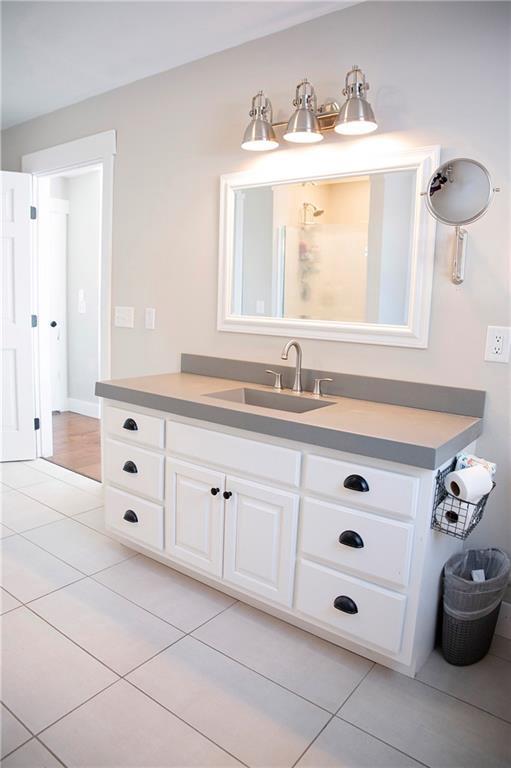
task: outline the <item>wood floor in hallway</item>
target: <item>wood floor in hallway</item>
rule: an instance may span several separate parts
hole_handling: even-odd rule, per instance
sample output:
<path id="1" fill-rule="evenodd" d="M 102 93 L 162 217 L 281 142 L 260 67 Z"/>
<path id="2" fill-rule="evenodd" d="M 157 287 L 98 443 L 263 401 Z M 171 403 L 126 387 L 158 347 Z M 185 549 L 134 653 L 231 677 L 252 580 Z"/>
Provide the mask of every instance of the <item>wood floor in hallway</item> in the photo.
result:
<path id="1" fill-rule="evenodd" d="M 53 413 L 53 445 L 54 453 L 48 460 L 56 464 L 97 480 L 101 482 L 100 420 L 72 412 Z"/>

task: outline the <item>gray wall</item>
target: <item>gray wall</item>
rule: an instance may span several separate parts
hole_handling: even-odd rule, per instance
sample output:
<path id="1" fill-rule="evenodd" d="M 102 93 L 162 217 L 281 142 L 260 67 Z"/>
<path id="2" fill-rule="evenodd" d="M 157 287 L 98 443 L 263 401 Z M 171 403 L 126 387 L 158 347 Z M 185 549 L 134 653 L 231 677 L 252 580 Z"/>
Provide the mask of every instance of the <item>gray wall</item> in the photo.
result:
<path id="1" fill-rule="evenodd" d="M 479 453 L 499 462 L 498 489 L 470 543 L 495 544 L 511 549 L 509 422 L 510 388 L 509 366 L 483 362 L 486 325 L 510 325 L 509 286 L 509 72 L 510 4 L 495 2 L 379 2 L 362 4 L 138 82 L 8 130 L 3 137 L 4 168 L 19 171 L 22 154 L 107 129 L 117 129 L 118 145 L 115 173 L 113 237 L 113 304 L 136 306 L 136 329 L 113 329 L 113 376 L 123 376 L 177 370 L 181 351 L 277 362 L 283 340 L 277 337 L 220 333 L 216 329 L 219 190 L 219 175 L 267 164 L 291 163 L 299 168 L 297 158 L 333 151 L 345 139 L 331 134 L 320 146 L 297 150 L 287 146 L 262 158 L 239 149 L 252 95 L 263 86 L 271 96 L 278 121 L 288 116 L 296 82 L 305 75 L 316 85 L 320 98 L 339 97 L 347 69 L 356 61 L 367 73 L 371 86 L 370 96 L 381 130 L 357 143 L 364 151 L 441 144 L 442 159 L 469 155 L 487 164 L 501 190 L 487 216 L 470 227 L 466 283 L 458 287 L 449 281 L 453 231 L 439 224 L 438 230 L 429 349 L 421 350 L 304 340 L 305 365 L 325 369 L 486 389 L 489 395 L 484 436 L 479 441 Z M 157 307 L 157 331 L 143 331 L 143 307 Z"/>

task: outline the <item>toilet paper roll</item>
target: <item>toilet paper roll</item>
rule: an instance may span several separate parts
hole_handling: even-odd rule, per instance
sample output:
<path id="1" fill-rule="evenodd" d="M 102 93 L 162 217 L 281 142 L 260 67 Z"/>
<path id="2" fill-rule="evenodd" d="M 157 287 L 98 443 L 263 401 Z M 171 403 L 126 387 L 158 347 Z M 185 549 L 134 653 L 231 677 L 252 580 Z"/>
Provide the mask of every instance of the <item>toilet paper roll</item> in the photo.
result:
<path id="1" fill-rule="evenodd" d="M 445 488 L 449 493 L 463 501 L 469 502 L 474 504 L 479 502 L 482 497 L 492 489 L 492 481 L 490 473 L 481 465 L 475 465 L 464 469 L 454 471 L 448 474 L 445 479 Z"/>
<path id="2" fill-rule="evenodd" d="M 435 519 L 441 530 L 448 533 L 456 532 L 458 534 L 469 528 L 472 520 L 475 507 L 466 502 L 456 502 L 456 509 L 447 505 L 438 510 Z"/>

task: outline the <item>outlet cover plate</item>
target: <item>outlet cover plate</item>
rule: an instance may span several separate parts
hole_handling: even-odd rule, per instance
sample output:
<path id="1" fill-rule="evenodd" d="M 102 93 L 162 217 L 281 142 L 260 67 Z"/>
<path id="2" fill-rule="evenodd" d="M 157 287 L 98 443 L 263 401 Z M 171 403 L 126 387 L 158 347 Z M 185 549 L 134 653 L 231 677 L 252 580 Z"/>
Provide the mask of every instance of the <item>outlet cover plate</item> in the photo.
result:
<path id="1" fill-rule="evenodd" d="M 485 361 L 508 363 L 510 358 L 511 334 L 511 328 L 502 326 L 488 326 L 487 331 L 485 351 Z"/>
<path id="2" fill-rule="evenodd" d="M 116 306 L 114 310 L 114 322 L 116 327 L 134 328 L 134 307 L 124 306 Z"/>

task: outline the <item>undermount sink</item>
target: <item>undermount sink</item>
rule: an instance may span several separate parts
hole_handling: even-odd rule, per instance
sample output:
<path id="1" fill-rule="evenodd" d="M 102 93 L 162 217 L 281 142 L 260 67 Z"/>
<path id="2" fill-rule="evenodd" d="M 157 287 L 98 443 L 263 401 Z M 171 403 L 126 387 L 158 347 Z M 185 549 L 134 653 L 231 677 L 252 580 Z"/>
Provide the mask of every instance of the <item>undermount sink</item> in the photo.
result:
<path id="1" fill-rule="evenodd" d="M 315 400 L 297 395 L 288 395 L 281 392 L 273 392 L 262 390 L 247 388 L 238 388 L 212 393 L 208 393 L 208 397 L 249 405 L 271 409 L 296 413 L 302 413 L 321 408 L 334 404 L 334 401 L 322 400 Z"/>

